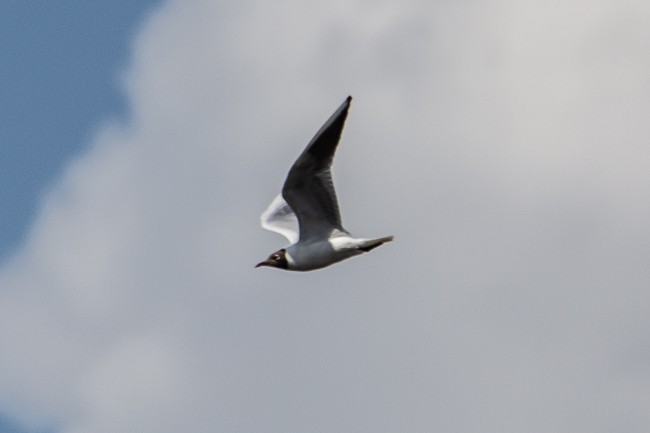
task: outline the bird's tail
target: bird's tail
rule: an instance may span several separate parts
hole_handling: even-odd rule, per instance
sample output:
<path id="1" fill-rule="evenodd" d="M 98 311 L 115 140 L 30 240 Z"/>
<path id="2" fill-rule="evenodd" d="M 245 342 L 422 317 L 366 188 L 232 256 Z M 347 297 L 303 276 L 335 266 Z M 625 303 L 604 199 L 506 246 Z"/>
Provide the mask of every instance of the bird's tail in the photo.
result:
<path id="1" fill-rule="evenodd" d="M 386 236 L 388 237 L 376 238 L 378 239 L 365 240 L 364 242 L 360 244 L 358 248 L 364 252 L 368 252 L 378 247 L 387 242 L 389 242 L 393 240 L 393 236 Z"/>

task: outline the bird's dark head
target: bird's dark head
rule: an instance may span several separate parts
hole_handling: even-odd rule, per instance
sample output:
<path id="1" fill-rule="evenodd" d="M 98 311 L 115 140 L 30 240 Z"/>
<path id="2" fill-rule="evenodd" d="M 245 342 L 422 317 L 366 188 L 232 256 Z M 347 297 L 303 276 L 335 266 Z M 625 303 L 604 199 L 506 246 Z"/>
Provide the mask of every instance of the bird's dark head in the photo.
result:
<path id="1" fill-rule="evenodd" d="M 288 269 L 288 262 L 285 249 L 282 249 L 270 255 L 265 261 L 258 263 L 255 267 L 267 266 L 272 267 L 276 267 L 282 269 Z"/>

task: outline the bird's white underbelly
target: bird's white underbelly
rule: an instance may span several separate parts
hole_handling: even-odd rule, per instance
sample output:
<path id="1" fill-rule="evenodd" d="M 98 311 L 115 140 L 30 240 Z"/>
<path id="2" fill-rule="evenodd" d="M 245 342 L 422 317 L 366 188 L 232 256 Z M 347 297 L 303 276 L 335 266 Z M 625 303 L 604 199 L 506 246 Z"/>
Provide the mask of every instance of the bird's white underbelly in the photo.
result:
<path id="1" fill-rule="evenodd" d="M 322 268 L 350 257 L 362 253 L 358 248 L 358 240 L 348 236 L 339 236 L 322 241 L 305 245 L 299 244 L 289 248 L 285 253 L 290 269 L 297 270 L 310 270 Z"/>

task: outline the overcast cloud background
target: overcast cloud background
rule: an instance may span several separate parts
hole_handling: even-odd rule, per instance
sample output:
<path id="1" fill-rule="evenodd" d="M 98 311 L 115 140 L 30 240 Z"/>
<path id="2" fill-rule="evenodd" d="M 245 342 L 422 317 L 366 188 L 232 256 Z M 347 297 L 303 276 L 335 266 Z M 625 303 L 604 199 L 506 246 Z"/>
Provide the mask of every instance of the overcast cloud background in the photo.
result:
<path id="1" fill-rule="evenodd" d="M 650 146 L 650 4 L 636 0 L 552 1 L 276 1 L 196 1 L 169 1 L 145 20 L 133 43 L 131 63 L 121 76 L 131 116 L 98 127 L 86 152 L 73 160 L 43 201 L 23 246 L 0 268 L 0 409 L 30 428 L 51 428 L 64 433 L 265 432 L 441 432 L 548 433 L 646 432 L 650 430 Z M 288 168 L 315 132 L 349 93 L 354 99 L 333 170 L 345 227 L 359 236 L 396 235 L 396 241 L 368 254 L 320 271 L 301 274 L 252 267 L 285 242 L 283 237 L 259 228 L 258 216 L 281 187 Z"/>

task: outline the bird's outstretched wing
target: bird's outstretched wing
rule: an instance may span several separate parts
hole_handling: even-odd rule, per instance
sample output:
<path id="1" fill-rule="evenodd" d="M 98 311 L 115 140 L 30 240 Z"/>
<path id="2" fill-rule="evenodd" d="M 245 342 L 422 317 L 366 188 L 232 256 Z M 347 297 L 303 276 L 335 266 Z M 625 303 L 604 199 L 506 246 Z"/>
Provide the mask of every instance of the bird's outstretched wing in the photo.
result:
<path id="1" fill-rule="evenodd" d="M 279 193 L 260 217 L 262 228 L 278 233 L 286 237 L 291 244 L 296 243 L 299 238 L 298 220 L 295 214 L 283 198 Z"/>
<path id="2" fill-rule="evenodd" d="M 338 205 L 330 169 L 339 140 L 341 136 L 352 98 L 349 95 L 343 103 L 320 129 L 290 169 L 282 190 L 282 194 L 288 204 L 295 214 L 299 223 L 300 239 L 326 238 L 334 228 L 345 232 L 342 226 Z"/>

